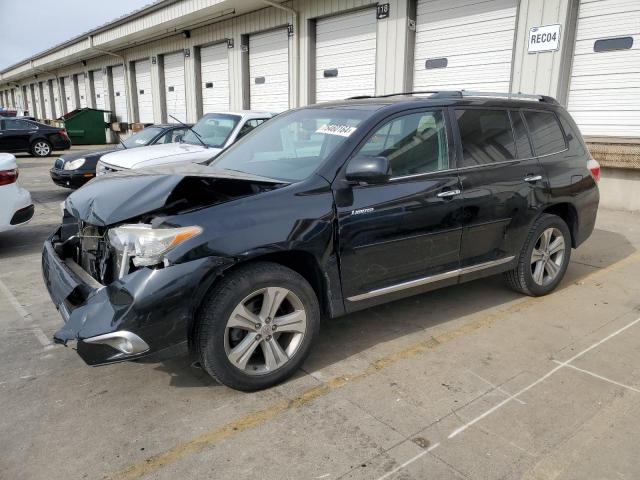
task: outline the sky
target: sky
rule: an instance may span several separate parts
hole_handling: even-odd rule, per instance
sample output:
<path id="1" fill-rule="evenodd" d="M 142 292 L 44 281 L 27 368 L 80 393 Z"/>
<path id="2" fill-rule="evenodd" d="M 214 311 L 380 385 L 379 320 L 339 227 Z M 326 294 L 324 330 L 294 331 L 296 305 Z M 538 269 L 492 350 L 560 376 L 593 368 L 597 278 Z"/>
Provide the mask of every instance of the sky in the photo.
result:
<path id="1" fill-rule="evenodd" d="M 19 62 L 33 55 L 139 8 L 153 2 L 153 0 L 109 0 L 105 1 L 89 0 L 0 0 L 0 70 Z"/>

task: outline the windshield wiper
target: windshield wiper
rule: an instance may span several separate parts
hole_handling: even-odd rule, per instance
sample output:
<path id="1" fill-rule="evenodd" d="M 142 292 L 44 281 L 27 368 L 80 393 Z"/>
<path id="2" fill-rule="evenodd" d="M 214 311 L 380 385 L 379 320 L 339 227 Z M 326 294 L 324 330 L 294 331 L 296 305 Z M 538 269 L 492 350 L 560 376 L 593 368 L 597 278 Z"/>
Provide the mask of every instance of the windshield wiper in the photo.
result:
<path id="1" fill-rule="evenodd" d="M 118 140 L 125 150 L 126 149 L 128 148 L 122 140 L 119 133 L 117 135 Z"/>
<path id="2" fill-rule="evenodd" d="M 191 127 L 187 125 L 183 122 L 177 118 L 172 115 L 167 115 L 176 121 L 190 130 L 196 137 L 205 148 L 209 148 L 209 145 L 204 142 L 199 134 Z"/>

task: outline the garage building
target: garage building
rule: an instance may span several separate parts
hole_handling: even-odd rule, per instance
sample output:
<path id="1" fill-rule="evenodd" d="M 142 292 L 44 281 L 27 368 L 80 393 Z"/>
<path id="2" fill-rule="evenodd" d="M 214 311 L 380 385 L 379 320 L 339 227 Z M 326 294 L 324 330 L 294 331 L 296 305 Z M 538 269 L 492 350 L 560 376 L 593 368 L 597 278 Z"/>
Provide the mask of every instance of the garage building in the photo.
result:
<path id="1" fill-rule="evenodd" d="M 609 206 L 640 209 L 640 58 L 640 2 L 629 0 L 392 0 L 376 2 L 365 0 L 200 0 L 162 0 L 0 71 L 0 103 L 5 107 L 24 110 L 47 121 L 74 108 L 88 106 L 110 111 L 110 120 L 126 136 L 134 123 L 149 124 L 175 120 L 195 122 L 206 112 L 251 109 L 279 112 L 302 105 L 364 95 L 382 95 L 397 92 L 463 89 L 553 95 L 571 111 L 587 139 L 591 151 L 604 167 L 603 191 L 610 188 Z"/>

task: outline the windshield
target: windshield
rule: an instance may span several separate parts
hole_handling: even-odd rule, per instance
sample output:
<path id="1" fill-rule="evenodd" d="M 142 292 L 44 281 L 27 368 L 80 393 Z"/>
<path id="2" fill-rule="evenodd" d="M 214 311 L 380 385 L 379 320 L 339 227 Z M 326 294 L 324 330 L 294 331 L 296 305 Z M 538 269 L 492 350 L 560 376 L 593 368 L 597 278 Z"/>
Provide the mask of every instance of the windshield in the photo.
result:
<path id="1" fill-rule="evenodd" d="M 158 135 L 162 132 L 162 129 L 157 127 L 147 127 L 141 131 L 131 136 L 123 141 L 125 148 L 132 148 L 139 147 L 147 145 Z"/>
<path id="2" fill-rule="evenodd" d="M 188 129 L 183 139 L 183 142 L 196 145 L 202 145 L 203 142 L 210 147 L 218 148 L 222 148 L 238 123 L 241 117 L 236 115 L 222 114 L 207 114 L 194 125 L 193 129 L 198 135 L 192 131 Z M 202 141 L 199 141 L 198 134 Z"/>
<path id="3" fill-rule="evenodd" d="M 299 181 L 309 176 L 342 144 L 355 132 L 358 126 L 371 112 L 363 110 L 312 108 L 282 114 L 267 122 L 217 157 L 210 164 L 212 168 L 232 170 L 289 182 Z"/>

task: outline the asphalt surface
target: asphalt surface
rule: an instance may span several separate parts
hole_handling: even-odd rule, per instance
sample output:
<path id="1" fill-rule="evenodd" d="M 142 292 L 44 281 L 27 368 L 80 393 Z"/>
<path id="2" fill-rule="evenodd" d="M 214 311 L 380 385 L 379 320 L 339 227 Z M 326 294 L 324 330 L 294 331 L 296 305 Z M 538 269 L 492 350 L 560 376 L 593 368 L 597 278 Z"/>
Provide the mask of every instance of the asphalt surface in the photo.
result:
<path id="1" fill-rule="evenodd" d="M 46 294 L 40 272 L 40 251 L 43 240 L 59 221 L 61 203 L 69 192 L 52 184 L 47 173 L 55 157 L 42 160 L 19 154 L 20 182 L 31 191 L 36 205 L 36 217 L 25 227 L 0 236 L 0 479 L 100 478 L 119 479 L 458 479 L 640 479 L 640 253 L 640 214 L 601 210 L 593 237 L 573 254 L 566 278 L 556 292 L 544 298 L 528 298 L 508 290 L 499 276 L 421 295 L 323 323 L 319 340 L 303 369 L 289 382 L 266 391 L 246 394 L 218 385 L 183 356 L 158 363 L 128 363 L 96 368 L 87 367 L 72 349 L 51 344 L 51 336 L 63 322 Z"/>

